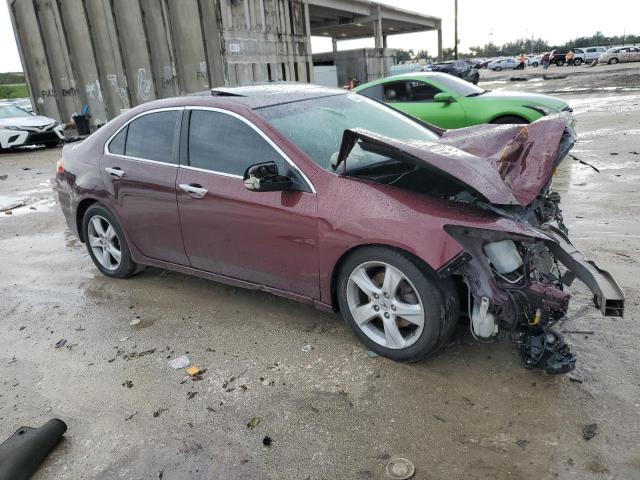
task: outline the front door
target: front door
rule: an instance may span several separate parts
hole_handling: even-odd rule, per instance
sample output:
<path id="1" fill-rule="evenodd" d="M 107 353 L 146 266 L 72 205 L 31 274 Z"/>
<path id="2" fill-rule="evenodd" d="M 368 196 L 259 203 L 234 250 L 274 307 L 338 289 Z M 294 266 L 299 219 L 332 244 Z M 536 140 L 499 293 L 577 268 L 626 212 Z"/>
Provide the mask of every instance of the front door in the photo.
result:
<path id="1" fill-rule="evenodd" d="M 434 101 L 435 95 L 443 91 L 427 81 L 420 80 L 395 81 L 384 85 L 384 95 L 386 103 L 419 119 L 430 124 L 446 129 L 453 128 L 458 128 L 466 126 L 466 115 L 462 106 L 455 101 L 448 103 Z"/>
<path id="2" fill-rule="evenodd" d="M 111 200 L 111 206 L 121 223 L 129 241 L 144 255 L 150 258 L 183 265 L 188 264 L 183 244 L 178 213 L 175 184 L 177 175 L 177 145 L 182 109 L 164 109 L 143 114 L 126 125 L 110 142 L 100 164 L 101 171 L 106 191 Z"/>
<path id="3" fill-rule="evenodd" d="M 318 298 L 319 294 L 316 196 L 311 187 L 256 128 L 238 116 L 221 110 L 193 108 L 185 117 L 188 122 L 188 132 L 182 136 L 182 147 L 187 151 L 181 158 L 186 163 L 179 168 L 177 183 L 178 203 L 185 247 L 191 267 L 312 298 Z M 295 190 L 286 192 L 252 192 L 244 187 L 242 177 L 248 165 L 275 160 L 281 173 L 294 178 Z"/>

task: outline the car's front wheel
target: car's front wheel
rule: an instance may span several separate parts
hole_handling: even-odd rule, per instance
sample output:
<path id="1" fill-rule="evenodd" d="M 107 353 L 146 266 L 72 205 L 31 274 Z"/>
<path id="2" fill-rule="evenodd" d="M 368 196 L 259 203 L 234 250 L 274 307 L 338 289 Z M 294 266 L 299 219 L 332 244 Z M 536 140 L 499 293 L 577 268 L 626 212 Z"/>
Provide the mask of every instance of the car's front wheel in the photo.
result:
<path id="1" fill-rule="evenodd" d="M 435 351 L 446 342 L 455 328 L 459 313 L 457 293 L 449 281 L 435 281 L 435 276 L 402 252 L 382 247 L 365 247 L 352 253 L 342 266 L 338 275 L 337 289 L 339 306 L 345 320 L 367 348 L 383 356 L 400 361 L 414 361 L 424 358 Z"/>
<path id="2" fill-rule="evenodd" d="M 115 278 L 125 278 L 134 274 L 137 266 L 133 261 L 122 229 L 110 211 L 100 204 L 93 204 L 86 211 L 83 220 L 83 235 L 89 254 L 97 268 L 105 275 Z"/>
<path id="3" fill-rule="evenodd" d="M 556 66 L 560 67 L 564 65 L 564 60 L 559 60 L 556 62 Z"/>
<path id="4" fill-rule="evenodd" d="M 498 72 L 502 70 L 502 67 L 494 67 L 493 70 Z"/>
<path id="5" fill-rule="evenodd" d="M 583 63 L 581 59 L 576 59 L 574 60 L 574 64 L 575 66 L 579 66 Z"/>
<path id="6" fill-rule="evenodd" d="M 538 62 L 533 62 L 531 65 L 532 67 L 537 68 L 539 66 Z"/>
<path id="7" fill-rule="evenodd" d="M 493 120 L 489 123 L 496 124 L 525 124 L 530 123 L 525 119 L 515 115 L 504 115 Z"/>
<path id="8" fill-rule="evenodd" d="M 608 62 L 608 64 L 617 64 L 619 60 L 618 59 L 618 58 L 613 57 L 615 58 L 611 58 Z"/>

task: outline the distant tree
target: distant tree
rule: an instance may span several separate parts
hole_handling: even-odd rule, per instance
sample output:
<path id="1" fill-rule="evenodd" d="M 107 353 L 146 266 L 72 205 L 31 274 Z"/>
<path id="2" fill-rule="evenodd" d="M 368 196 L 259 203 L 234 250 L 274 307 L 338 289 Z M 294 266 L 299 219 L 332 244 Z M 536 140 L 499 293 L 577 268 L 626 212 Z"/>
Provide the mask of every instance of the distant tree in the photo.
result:
<path id="1" fill-rule="evenodd" d="M 411 49 L 407 50 L 401 49 L 396 49 L 396 61 L 399 63 L 408 61 L 414 58 L 414 51 Z"/>
<path id="2" fill-rule="evenodd" d="M 423 59 L 427 60 L 431 57 L 426 49 L 421 49 L 420 51 L 419 49 L 415 55 L 415 59 Z"/>

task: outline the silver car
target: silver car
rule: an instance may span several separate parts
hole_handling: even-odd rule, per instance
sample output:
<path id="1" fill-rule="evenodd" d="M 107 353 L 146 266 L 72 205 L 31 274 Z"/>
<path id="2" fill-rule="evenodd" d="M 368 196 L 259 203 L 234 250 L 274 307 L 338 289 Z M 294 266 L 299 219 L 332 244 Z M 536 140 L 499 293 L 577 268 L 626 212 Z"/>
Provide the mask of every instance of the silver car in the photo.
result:
<path id="1" fill-rule="evenodd" d="M 599 56 L 607 51 L 607 47 L 596 46 L 598 47 L 583 47 L 574 49 L 574 63 L 577 67 L 583 63 L 590 63 L 594 61 L 594 60 L 598 60 Z"/>
<path id="2" fill-rule="evenodd" d="M 0 104 L 0 151 L 28 145 L 44 145 L 47 147 L 56 147 L 64 138 L 64 126 L 60 124 L 54 119 L 45 116 L 33 115 L 26 111 L 14 105 L 8 104 Z"/>
<path id="3" fill-rule="evenodd" d="M 519 63 L 515 59 L 511 58 L 506 58 L 493 62 L 489 63 L 487 66 L 488 69 L 495 71 L 499 71 L 509 69 L 514 69 L 518 67 Z"/>
<path id="4" fill-rule="evenodd" d="M 618 47 L 612 48 L 607 51 L 601 55 L 598 59 L 598 63 L 615 64 L 619 62 L 631 62 L 640 61 L 640 47 L 629 46 L 631 47 Z"/>

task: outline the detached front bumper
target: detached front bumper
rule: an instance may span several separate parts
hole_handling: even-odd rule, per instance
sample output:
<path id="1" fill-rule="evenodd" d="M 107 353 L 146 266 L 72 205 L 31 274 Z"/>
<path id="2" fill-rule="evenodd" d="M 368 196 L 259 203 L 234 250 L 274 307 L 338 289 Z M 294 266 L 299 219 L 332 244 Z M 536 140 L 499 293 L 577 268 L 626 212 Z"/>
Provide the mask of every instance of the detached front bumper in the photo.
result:
<path id="1" fill-rule="evenodd" d="M 555 241 L 547 242 L 547 246 L 553 254 L 573 275 L 564 275 L 562 280 L 565 285 L 569 286 L 576 277 L 584 283 L 590 289 L 594 296 L 594 303 L 604 316 L 622 317 L 624 313 L 624 293 L 618 284 L 608 272 L 599 268 L 572 244 L 567 236 L 555 227 L 547 225 L 543 228 L 547 235 Z"/>

